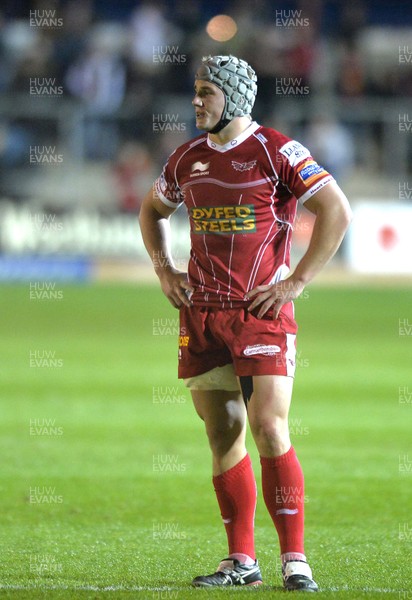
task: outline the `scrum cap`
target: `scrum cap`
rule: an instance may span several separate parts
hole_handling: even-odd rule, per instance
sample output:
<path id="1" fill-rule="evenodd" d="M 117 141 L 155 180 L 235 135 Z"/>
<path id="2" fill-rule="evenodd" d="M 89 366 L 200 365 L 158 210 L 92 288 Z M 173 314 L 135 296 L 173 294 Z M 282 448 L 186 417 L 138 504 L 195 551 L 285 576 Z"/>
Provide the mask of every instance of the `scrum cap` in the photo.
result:
<path id="1" fill-rule="evenodd" d="M 220 120 L 218 124 L 219 129 L 214 128 L 213 132 L 219 131 L 235 117 L 239 116 L 250 115 L 255 101 L 257 90 L 257 80 L 256 73 L 247 62 L 232 55 L 226 56 L 219 55 L 217 56 L 208 56 L 202 59 L 202 64 L 198 69 L 194 79 L 204 80 L 211 82 L 221 89 L 225 97 L 225 106 Z"/>

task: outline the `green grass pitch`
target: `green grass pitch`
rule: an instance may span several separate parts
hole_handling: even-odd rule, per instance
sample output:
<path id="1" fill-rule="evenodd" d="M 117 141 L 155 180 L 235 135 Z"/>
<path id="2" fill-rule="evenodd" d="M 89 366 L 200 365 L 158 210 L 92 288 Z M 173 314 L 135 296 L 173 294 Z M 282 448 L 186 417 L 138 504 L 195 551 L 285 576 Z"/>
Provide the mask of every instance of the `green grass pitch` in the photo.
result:
<path id="1" fill-rule="evenodd" d="M 1 458 L 0 483 L 1 511 L 1 598 L 117 598 L 172 599 L 248 597 L 284 598 L 278 564 L 278 542 L 261 497 L 258 455 L 249 437 L 249 448 L 257 475 L 259 495 L 256 519 L 256 544 L 265 584 L 258 589 L 196 590 L 189 587 L 193 576 L 212 571 L 227 551 L 224 532 L 210 480 L 210 456 L 201 421 L 195 415 L 187 390 L 176 378 L 176 342 L 177 312 L 169 305 L 156 285 L 54 286 L 60 293 L 41 299 L 30 298 L 29 285 L 1 287 L 0 302 L 1 318 Z M 325 288 L 313 284 L 295 304 L 299 324 L 298 365 L 291 417 L 292 437 L 306 475 L 306 550 L 323 598 L 412 598 L 412 451 L 411 447 L 412 383 L 412 307 L 410 288 L 345 287 Z"/>

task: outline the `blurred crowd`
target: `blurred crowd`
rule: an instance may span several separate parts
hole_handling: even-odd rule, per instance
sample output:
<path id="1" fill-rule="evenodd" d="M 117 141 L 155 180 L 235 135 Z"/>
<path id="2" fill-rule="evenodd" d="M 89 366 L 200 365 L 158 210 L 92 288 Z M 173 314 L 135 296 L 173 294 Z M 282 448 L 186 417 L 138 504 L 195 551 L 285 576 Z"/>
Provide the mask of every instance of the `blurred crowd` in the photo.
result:
<path id="1" fill-rule="evenodd" d="M 330 98 L 352 99 L 367 97 L 387 98 L 412 96 L 412 69 L 400 66 L 397 56 L 387 56 L 379 43 L 379 30 L 388 25 L 389 15 L 407 25 L 408 15 L 395 4 L 380 14 L 375 3 L 362 0 L 352 3 L 323 0 L 275 2 L 271 0 L 206 1 L 200 0 L 146 0 L 130 2 L 75 0 L 60 3 L 50 0 L 31 2 L 5 0 L 0 9 L 0 100 L 10 98 L 38 104 L 42 99 L 29 97 L 30 80 L 45 88 L 47 80 L 64 90 L 63 97 L 81 105 L 87 117 L 84 122 L 84 160 L 110 162 L 122 211 L 137 211 L 144 188 L 173 148 L 197 133 L 191 119 L 184 121 L 185 127 L 165 127 L 162 135 L 153 135 L 153 115 L 182 107 L 181 97 L 189 107 L 195 67 L 202 55 L 229 52 L 241 56 L 254 66 L 258 74 L 258 99 L 254 116 L 262 124 L 276 126 L 276 108 L 286 98 L 275 90 L 297 88 Z M 354 163 L 356 150 L 352 132 L 331 114 L 310 115 L 299 133 L 329 168 L 344 175 Z M 24 165 L 28 145 L 49 142 L 58 138 L 53 125 L 36 122 L 28 113 L 26 119 L 3 116 L 0 120 L 0 164 L 2 171 Z M 219 13 L 230 14 L 236 22 L 239 33 L 228 42 L 212 41 L 205 31 L 207 20 Z M 382 57 L 373 54 L 374 44 L 379 46 Z"/>

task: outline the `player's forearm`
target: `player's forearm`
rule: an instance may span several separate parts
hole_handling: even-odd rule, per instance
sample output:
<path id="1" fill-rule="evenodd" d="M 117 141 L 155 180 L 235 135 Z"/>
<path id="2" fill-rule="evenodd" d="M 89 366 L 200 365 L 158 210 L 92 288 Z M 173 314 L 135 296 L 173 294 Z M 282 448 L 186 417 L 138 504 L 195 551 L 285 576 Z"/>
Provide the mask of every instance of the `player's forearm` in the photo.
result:
<path id="1" fill-rule="evenodd" d="M 308 284 L 323 268 L 327 263 L 335 254 L 338 249 L 349 226 L 351 219 L 351 212 L 347 204 L 337 204 L 332 206 L 320 206 L 317 212 L 315 223 L 308 249 L 297 266 L 292 277 L 304 285 Z"/>
<path id="2" fill-rule="evenodd" d="M 141 232 L 144 243 L 148 253 L 152 261 L 155 271 L 159 277 L 166 271 L 174 269 L 173 259 L 171 255 L 170 244 L 170 229 L 169 220 L 158 213 L 151 205 L 143 203 L 139 218 Z"/>

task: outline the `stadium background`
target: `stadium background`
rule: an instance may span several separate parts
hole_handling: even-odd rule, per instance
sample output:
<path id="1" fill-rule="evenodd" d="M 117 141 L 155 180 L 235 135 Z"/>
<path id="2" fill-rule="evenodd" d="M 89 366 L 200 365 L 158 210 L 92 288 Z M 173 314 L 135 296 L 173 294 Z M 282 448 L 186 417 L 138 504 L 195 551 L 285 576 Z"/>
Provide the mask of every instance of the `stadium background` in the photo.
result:
<path id="1" fill-rule="evenodd" d="M 32 2 L 3 0 L 0 10 L 0 264 L 2 447 L 4 461 L 0 482 L 5 527 L 0 534 L 4 567 L 0 593 L 12 597 L 125 597 L 129 592 L 144 598 L 192 598 L 186 582 L 224 553 L 224 538 L 210 484 L 208 450 L 185 389 L 175 377 L 177 314 L 162 297 L 144 250 L 137 221 L 140 203 L 172 149 L 196 134 L 191 103 L 194 68 L 203 54 L 231 53 L 250 61 L 259 75 L 254 119 L 302 141 L 336 177 L 353 206 L 355 219 L 338 255 L 296 303 L 301 330 L 296 388 L 290 428 L 308 477 L 308 546 L 325 597 L 410 597 L 412 525 L 409 506 L 412 468 L 410 433 L 412 398 L 411 364 L 412 188 L 412 6 L 410 2 L 268 1 L 106 1 Z M 263 505 L 257 505 L 257 541 L 268 584 L 280 586 L 276 542 Z M 188 247 L 187 220 L 181 208 L 172 220 L 176 264 L 184 269 Z M 304 252 L 313 222 L 303 210 L 296 219 L 293 263 Z M 238 30 L 229 40 L 231 23 L 210 20 L 221 14 L 232 16 Z M 259 461 L 251 444 L 255 466 Z"/>

